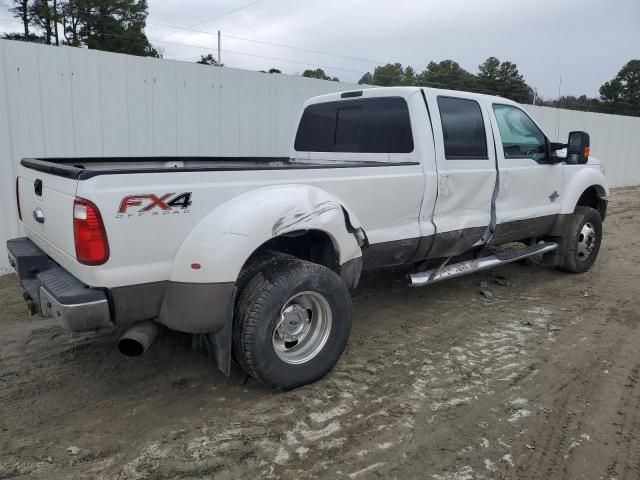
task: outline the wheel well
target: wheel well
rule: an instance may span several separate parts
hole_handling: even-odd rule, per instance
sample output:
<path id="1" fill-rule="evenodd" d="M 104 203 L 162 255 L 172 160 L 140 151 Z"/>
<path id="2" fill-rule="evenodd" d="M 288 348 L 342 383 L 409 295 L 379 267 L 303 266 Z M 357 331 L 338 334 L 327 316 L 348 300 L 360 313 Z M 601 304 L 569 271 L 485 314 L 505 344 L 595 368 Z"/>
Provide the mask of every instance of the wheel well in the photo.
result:
<path id="1" fill-rule="evenodd" d="M 601 197 L 605 194 L 596 186 L 591 186 L 584 191 L 578 200 L 576 206 L 581 206 L 590 207 L 596 209 L 599 213 L 603 221 L 606 213 L 606 202 Z"/>
<path id="2" fill-rule="evenodd" d="M 291 232 L 271 239 L 262 245 L 253 253 L 251 257 L 260 253 L 266 250 L 285 253 L 296 257 L 305 260 L 322 265 L 340 274 L 339 254 L 330 236 L 325 232 L 318 230 L 303 230 Z"/>

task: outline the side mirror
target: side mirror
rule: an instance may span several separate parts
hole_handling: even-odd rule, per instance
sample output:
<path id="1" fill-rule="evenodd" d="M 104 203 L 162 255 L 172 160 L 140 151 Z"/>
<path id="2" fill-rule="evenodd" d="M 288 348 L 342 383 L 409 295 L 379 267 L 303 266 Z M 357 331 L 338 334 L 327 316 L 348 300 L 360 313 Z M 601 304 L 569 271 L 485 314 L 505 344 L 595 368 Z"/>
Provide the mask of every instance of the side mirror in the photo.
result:
<path id="1" fill-rule="evenodd" d="M 590 152 L 590 138 L 588 133 L 581 131 L 573 131 L 569 133 L 567 149 L 567 164 L 587 164 Z"/>

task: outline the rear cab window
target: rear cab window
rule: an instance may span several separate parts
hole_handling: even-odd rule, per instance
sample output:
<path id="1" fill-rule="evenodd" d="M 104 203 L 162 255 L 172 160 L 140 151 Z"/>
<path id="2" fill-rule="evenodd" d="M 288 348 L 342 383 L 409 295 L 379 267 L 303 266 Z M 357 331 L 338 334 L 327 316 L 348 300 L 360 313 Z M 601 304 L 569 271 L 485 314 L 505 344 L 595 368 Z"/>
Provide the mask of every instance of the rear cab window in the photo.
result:
<path id="1" fill-rule="evenodd" d="M 367 153 L 411 153 L 414 149 L 414 144 L 408 106 L 404 98 L 398 97 L 378 97 L 328 102 L 309 105 L 305 110 L 300 121 L 294 144 L 295 151 L 320 152 Z"/>

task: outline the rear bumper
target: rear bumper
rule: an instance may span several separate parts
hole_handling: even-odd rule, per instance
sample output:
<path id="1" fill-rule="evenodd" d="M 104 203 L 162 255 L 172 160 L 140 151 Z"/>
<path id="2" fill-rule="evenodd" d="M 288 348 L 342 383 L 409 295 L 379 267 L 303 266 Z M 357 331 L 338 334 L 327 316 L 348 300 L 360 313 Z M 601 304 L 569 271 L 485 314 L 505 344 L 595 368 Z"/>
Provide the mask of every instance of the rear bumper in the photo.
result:
<path id="1" fill-rule="evenodd" d="M 49 258 L 46 254 L 27 238 L 10 239 L 7 243 L 10 263 L 15 269 L 26 300 L 32 314 L 40 314 L 45 317 L 54 317 L 66 331 L 88 331 L 106 328 L 113 326 L 107 295 L 104 290 L 92 288 L 83 283 Z"/>
<path id="2" fill-rule="evenodd" d="M 235 282 L 219 283 L 185 283 L 165 281 L 107 289 L 88 286 L 52 260 L 28 238 L 24 237 L 7 241 L 10 263 L 15 269 L 26 300 L 32 314 L 55 317 L 67 331 L 89 331 L 116 326 L 127 326 L 139 321 L 152 319 L 173 330 L 189 333 L 219 333 L 229 329 L 235 296 Z"/>

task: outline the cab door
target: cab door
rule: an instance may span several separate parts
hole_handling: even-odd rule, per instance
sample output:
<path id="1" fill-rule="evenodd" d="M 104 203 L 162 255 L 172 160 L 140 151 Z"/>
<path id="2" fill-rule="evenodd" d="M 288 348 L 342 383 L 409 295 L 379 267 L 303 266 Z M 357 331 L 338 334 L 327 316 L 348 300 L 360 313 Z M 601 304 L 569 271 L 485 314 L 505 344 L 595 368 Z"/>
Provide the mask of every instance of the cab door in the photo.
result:
<path id="1" fill-rule="evenodd" d="M 496 212 L 495 243 L 502 243 L 542 235 L 550 229 L 561 209 L 561 197 L 563 190 L 563 164 L 549 164 L 548 159 L 548 141 L 543 132 L 523 110 L 515 105 L 494 103 L 491 107 L 493 112 L 492 119 L 496 138 L 499 172 L 499 190 L 495 205 Z"/>
<path id="2" fill-rule="evenodd" d="M 473 246 L 481 243 L 492 217 L 492 204 L 497 174 L 494 144 L 488 112 L 473 94 L 466 94 L 462 92 L 427 95 L 435 139 L 438 186 L 437 198 L 433 213 L 433 221 L 436 231 L 429 258 L 454 256 L 463 253 Z"/>

